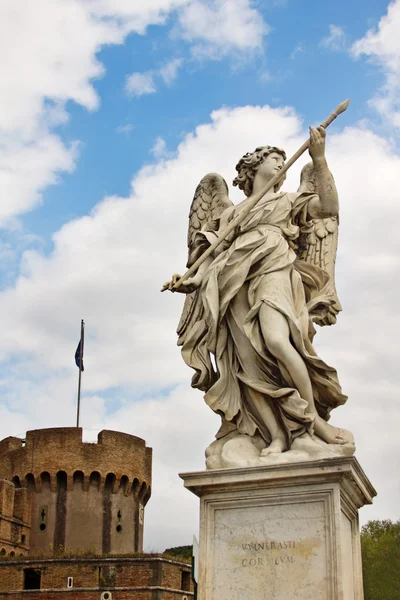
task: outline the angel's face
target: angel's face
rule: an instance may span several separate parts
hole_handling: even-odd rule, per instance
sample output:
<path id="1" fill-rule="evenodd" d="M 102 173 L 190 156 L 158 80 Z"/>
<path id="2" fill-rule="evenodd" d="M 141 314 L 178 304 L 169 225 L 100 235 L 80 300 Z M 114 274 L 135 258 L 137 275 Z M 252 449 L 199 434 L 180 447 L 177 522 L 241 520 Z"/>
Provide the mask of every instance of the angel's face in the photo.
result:
<path id="1" fill-rule="evenodd" d="M 284 164 L 284 159 L 282 155 L 276 152 L 272 152 L 267 156 L 265 158 L 258 168 L 257 175 L 261 176 L 264 180 L 268 181 L 272 179 L 276 175 L 280 172 Z"/>

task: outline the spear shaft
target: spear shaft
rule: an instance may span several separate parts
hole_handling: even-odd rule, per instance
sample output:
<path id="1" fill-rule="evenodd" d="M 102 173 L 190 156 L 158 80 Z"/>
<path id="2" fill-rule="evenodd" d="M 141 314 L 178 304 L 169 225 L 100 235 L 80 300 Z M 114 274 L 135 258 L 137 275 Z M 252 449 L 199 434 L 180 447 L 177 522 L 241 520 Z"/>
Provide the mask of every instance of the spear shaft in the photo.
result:
<path id="1" fill-rule="evenodd" d="M 185 273 L 174 285 L 171 291 L 177 290 L 185 280 L 195 273 L 199 267 L 214 251 L 238 225 L 267 192 L 271 190 L 281 179 L 283 175 L 298 159 L 309 147 L 310 143 L 310 138 L 308 138 L 292 157 L 285 163 L 279 173 L 273 177 L 267 185 L 259 192 L 247 198 L 245 207 L 240 213 L 236 215 L 228 225 L 221 233 L 217 240 L 214 241 Z M 338 105 L 334 111 L 320 124 L 325 130 L 337 117 L 337 116 L 346 110 L 350 101 L 349 99 Z"/>

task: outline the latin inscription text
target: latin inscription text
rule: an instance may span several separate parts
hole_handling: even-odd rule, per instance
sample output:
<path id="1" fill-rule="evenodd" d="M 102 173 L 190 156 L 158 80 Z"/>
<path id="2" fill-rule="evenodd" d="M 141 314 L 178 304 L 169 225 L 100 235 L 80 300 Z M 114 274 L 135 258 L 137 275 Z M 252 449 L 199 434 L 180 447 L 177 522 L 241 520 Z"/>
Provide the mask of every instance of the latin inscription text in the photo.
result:
<path id="1" fill-rule="evenodd" d="M 293 556 L 286 553 L 286 552 L 282 554 L 282 551 L 292 550 L 297 547 L 295 541 L 284 541 L 280 542 L 276 541 L 270 541 L 268 542 L 253 542 L 241 544 L 241 549 L 247 552 L 261 552 L 268 553 L 268 556 L 259 557 L 243 558 L 241 563 L 243 567 L 262 567 L 268 564 L 280 565 L 289 564 L 294 564 L 295 561 Z"/>

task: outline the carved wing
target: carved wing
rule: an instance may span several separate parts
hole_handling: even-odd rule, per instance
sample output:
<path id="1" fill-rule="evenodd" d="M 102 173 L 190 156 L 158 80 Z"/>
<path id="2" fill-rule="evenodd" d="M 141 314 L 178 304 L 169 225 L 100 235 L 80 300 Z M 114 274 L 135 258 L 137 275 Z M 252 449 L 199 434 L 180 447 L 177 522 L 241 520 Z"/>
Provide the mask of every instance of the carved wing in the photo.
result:
<path id="1" fill-rule="evenodd" d="M 298 258 L 321 268 L 327 272 L 330 278 L 329 287 L 329 295 L 332 296 L 333 303 L 325 317 L 314 321 L 321 326 L 335 324 L 337 319 L 337 314 L 343 309 L 338 298 L 335 285 L 335 267 L 338 238 L 338 229 L 339 221 L 338 217 L 330 217 L 330 218 L 306 220 L 300 223 L 300 231 L 299 246 L 297 250 Z M 312 162 L 304 166 L 301 175 L 301 181 L 298 192 L 316 192 L 315 174 Z"/>
<path id="2" fill-rule="evenodd" d="M 191 266 L 204 250 L 195 243 L 196 234 L 202 230 L 212 230 L 217 228 L 217 220 L 225 209 L 233 205 L 228 195 L 228 187 L 223 177 L 216 173 L 210 173 L 203 177 L 196 189 L 190 209 L 189 214 L 189 221 L 187 241 L 188 245 L 188 256 L 187 267 Z M 203 308 L 199 298 L 199 291 L 197 290 L 186 296 L 182 314 L 177 330 L 178 338 L 178 345 L 183 345 L 189 328 L 202 318 Z"/>

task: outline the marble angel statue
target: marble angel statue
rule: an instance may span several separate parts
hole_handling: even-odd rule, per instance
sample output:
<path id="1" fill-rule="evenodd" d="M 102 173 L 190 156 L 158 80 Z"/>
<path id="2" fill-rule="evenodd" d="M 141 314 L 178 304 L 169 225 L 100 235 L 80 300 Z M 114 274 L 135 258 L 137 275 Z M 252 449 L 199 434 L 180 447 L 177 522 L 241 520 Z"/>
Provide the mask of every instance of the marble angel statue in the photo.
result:
<path id="1" fill-rule="evenodd" d="M 314 322 L 321 326 L 334 324 L 341 307 L 336 294 L 334 276 L 338 226 L 338 196 L 335 183 L 325 158 L 326 130 L 322 127 L 310 128 L 309 152 L 313 161 L 303 168 L 299 190 L 294 193 L 280 191 L 285 175 L 270 192 L 266 193 L 219 246 L 176 291 L 186 294 L 183 312 L 178 328 L 178 343 L 185 361 L 195 372 L 191 385 L 203 391 L 206 403 L 221 417 L 221 427 L 206 452 L 208 468 L 244 466 L 338 455 L 351 455 L 355 451 L 352 433 L 327 423 L 331 410 L 346 401 L 335 369 L 324 362 L 313 346 Z M 197 187 L 190 210 L 188 238 L 188 268 L 194 263 L 227 226 L 245 208 L 248 197 L 263 189 L 281 171 L 286 160 L 285 151 L 275 146 L 260 146 L 240 159 L 236 167 L 238 173 L 233 184 L 243 190 L 246 199 L 236 206 L 229 200 L 227 183 L 219 174 L 207 174 Z M 163 287 L 172 291 L 181 275 L 175 275 Z"/>

